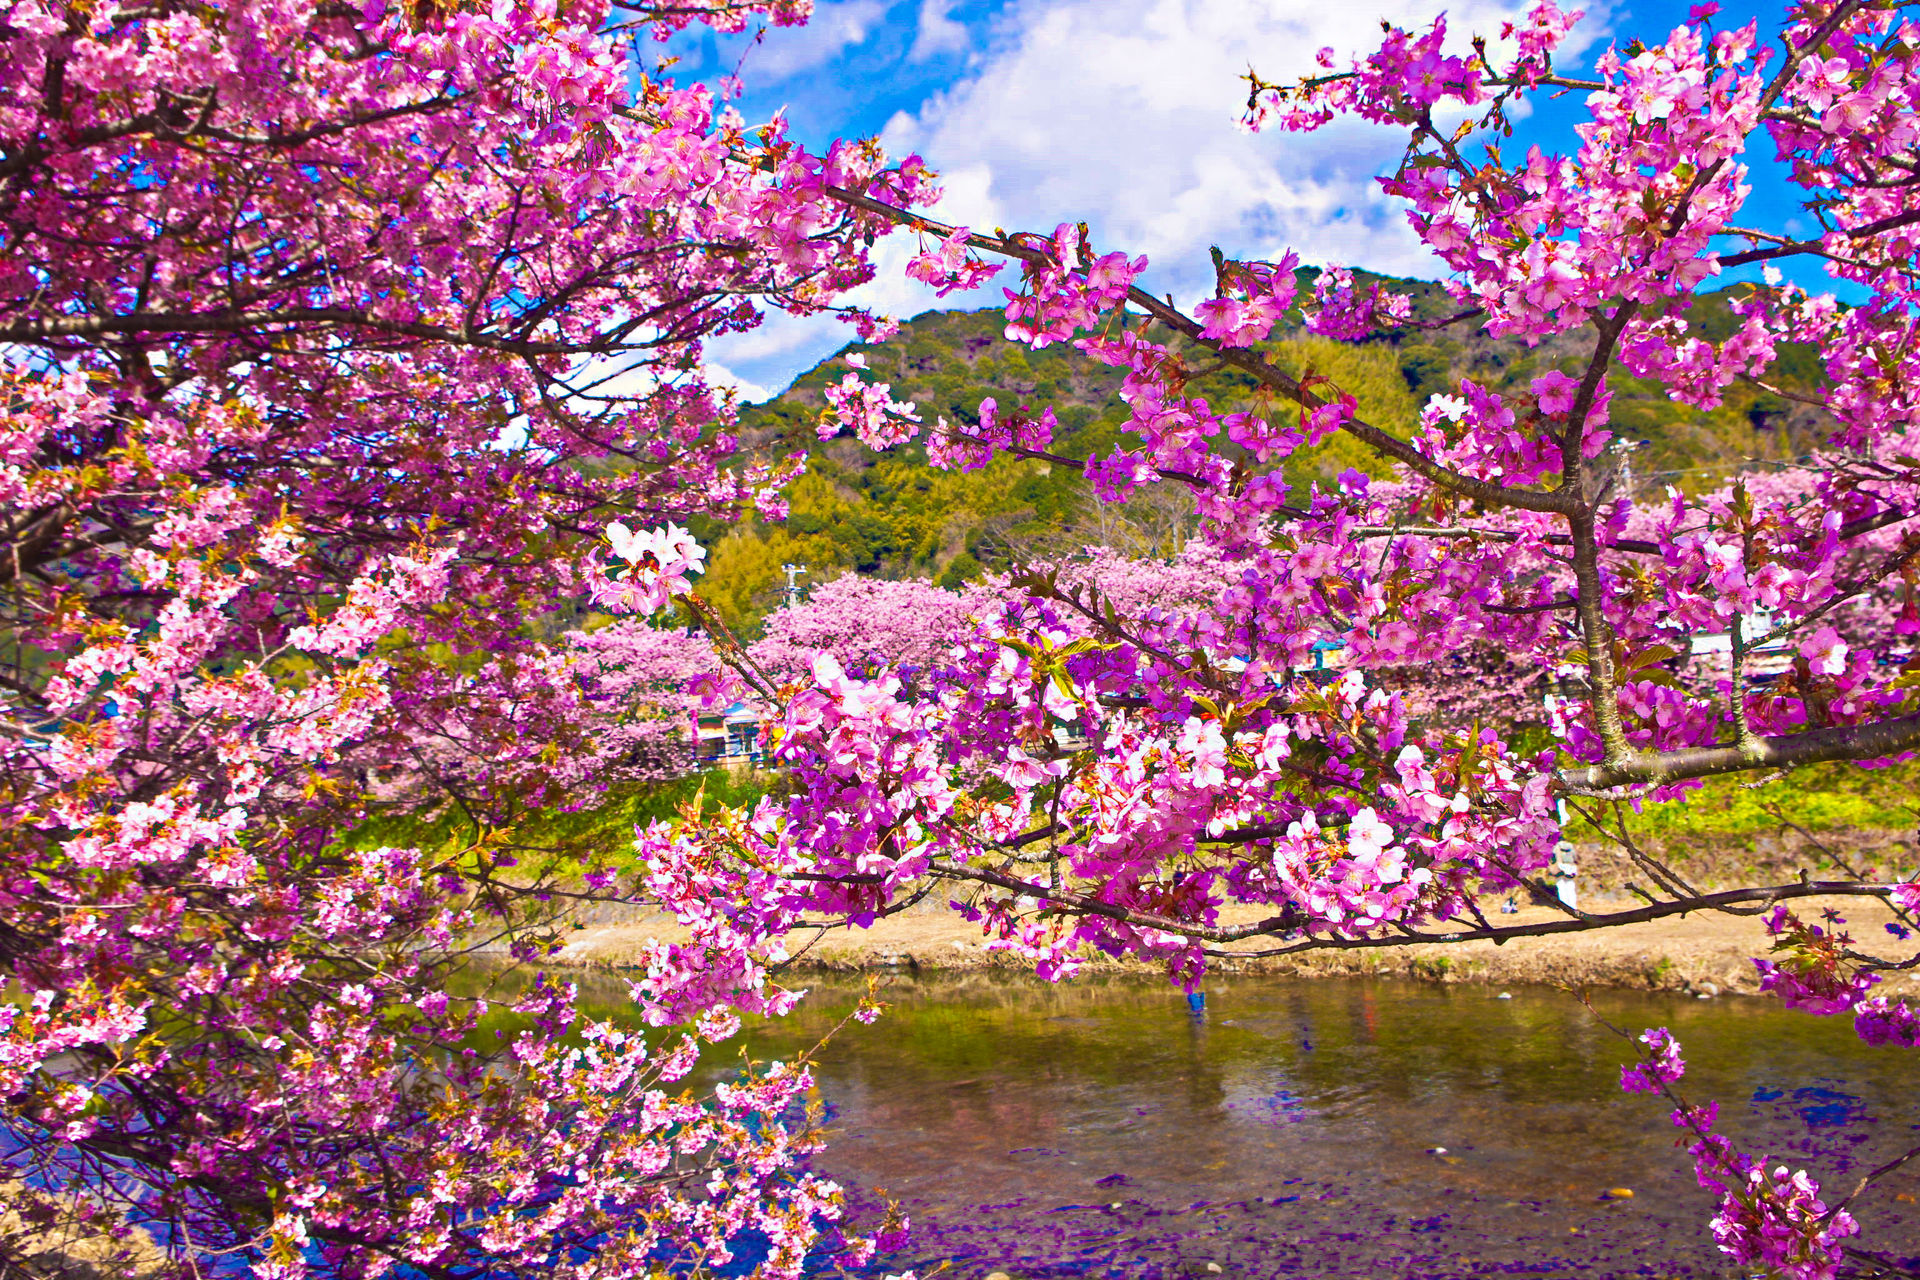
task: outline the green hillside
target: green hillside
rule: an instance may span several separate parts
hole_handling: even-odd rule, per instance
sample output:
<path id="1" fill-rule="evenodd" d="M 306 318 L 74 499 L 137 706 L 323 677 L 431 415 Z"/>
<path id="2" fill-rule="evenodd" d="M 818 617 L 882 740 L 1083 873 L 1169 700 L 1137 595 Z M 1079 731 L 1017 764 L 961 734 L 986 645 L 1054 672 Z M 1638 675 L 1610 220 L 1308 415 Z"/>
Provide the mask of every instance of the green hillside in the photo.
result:
<path id="1" fill-rule="evenodd" d="M 846 371 L 836 358 L 804 373 L 784 394 L 741 415 L 745 440 L 768 450 L 809 452 L 808 473 L 792 487 L 790 519 L 699 530 L 713 551 L 703 591 L 734 623 L 750 629 L 778 601 L 784 563 L 804 564 L 816 583 L 848 570 L 880 576 L 924 575 L 951 585 L 993 567 L 1102 542 L 1148 556 L 1175 551 L 1191 525 L 1178 486 L 1159 486 L 1124 507 L 1093 503 L 1074 470 L 1045 462 L 1001 459 L 976 472 L 954 473 L 930 469 L 918 443 L 879 455 L 849 437 L 820 443 L 814 430 L 825 404 L 822 389 Z M 1039 351 L 1004 339 L 1002 312 L 930 311 L 907 321 L 889 342 L 843 348 L 864 353 L 873 381 L 891 383 L 894 398 L 913 401 L 925 421 L 976 422 L 980 400 L 1053 408 L 1061 427 L 1053 451 L 1076 458 L 1113 449 L 1127 414 L 1117 395 L 1122 376 L 1060 343 Z M 1344 344 L 1291 328 L 1265 347 L 1274 360 L 1296 376 L 1315 371 L 1358 400 L 1363 417 L 1401 434 L 1411 429 L 1427 396 L 1465 377 L 1496 387 L 1518 386 L 1552 368 L 1573 369 L 1591 342 L 1591 332 L 1575 332 L 1535 348 L 1487 337 L 1465 323 L 1445 329 L 1410 328 Z M 1705 413 L 1672 403 L 1654 383 L 1631 380 L 1614 388 L 1613 421 L 1620 435 L 1645 442 L 1632 459 L 1637 480 L 1693 486 L 1755 461 L 1788 459 L 1804 452 L 1814 438 L 1814 412 L 1745 385 L 1730 390 L 1725 406 Z M 1330 478 L 1351 467 L 1381 472 L 1369 454 L 1342 435 L 1287 462 L 1288 478 L 1297 485 Z M 1253 381 L 1231 370 L 1196 377 L 1189 387 L 1222 408 L 1252 407 Z M 1735 325 L 1725 294 L 1702 297 L 1690 316 L 1698 332 L 1723 338 Z M 1416 318 L 1433 321 L 1454 307 L 1436 284 L 1391 279 L 1390 286 L 1416 297 Z M 1811 351 L 1788 350 L 1778 373 L 1795 388 L 1813 386 L 1819 372 Z"/>

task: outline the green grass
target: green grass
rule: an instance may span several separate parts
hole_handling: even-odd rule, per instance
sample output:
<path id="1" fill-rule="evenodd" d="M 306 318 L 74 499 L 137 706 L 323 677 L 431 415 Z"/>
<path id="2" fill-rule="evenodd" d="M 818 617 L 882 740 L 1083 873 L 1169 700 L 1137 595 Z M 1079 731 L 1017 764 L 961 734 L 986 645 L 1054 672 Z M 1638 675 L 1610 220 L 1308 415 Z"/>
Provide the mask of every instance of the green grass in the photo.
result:
<path id="1" fill-rule="evenodd" d="M 672 819 L 704 789 L 705 805 L 749 806 L 765 792 L 773 776 L 765 772 L 734 772 L 721 768 L 660 783 L 632 784 L 611 788 L 595 804 L 570 812 L 553 809 L 528 810 L 513 826 L 512 844 L 567 852 L 583 863 L 597 854 L 622 863 L 631 846 L 634 828 L 651 821 Z M 371 819 L 357 827 L 347 843 L 358 849 L 384 845 L 444 850 L 472 839 L 474 830 L 456 810 L 428 818 L 407 814 L 390 814 Z"/>
<path id="2" fill-rule="evenodd" d="M 1889 768 L 1871 770 L 1845 764 L 1823 764 L 1796 770 L 1784 777 L 1755 787 L 1751 778 L 1727 777 L 1708 779 L 1682 801 L 1661 804 L 1645 803 L 1630 827 L 1639 836 L 1667 839 L 1738 839 L 1780 830 L 1782 817 L 1812 832 L 1848 830 L 1911 830 L 1920 818 L 1920 762 L 1908 762 Z M 1573 839 L 1594 838 L 1597 833 L 1582 819 L 1569 825 Z"/>

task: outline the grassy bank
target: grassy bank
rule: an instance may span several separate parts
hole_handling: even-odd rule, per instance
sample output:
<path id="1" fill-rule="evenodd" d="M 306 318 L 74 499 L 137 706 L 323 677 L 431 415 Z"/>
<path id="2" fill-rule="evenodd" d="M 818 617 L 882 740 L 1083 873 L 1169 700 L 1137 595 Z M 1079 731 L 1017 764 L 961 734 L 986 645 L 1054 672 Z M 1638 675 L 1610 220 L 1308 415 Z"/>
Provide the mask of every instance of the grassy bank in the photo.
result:
<path id="1" fill-rule="evenodd" d="M 1920 817 L 1920 761 L 1911 761 L 1876 770 L 1838 763 L 1809 766 L 1761 783 L 1736 777 L 1709 778 L 1681 801 L 1642 805 L 1628 828 L 1638 837 L 1661 840 L 1744 840 L 1781 831 L 1784 819 L 1813 833 L 1874 830 L 1912 832 Z M 1598 838 L 1598 831 L 1577 819 L 1570 832 L 1576 840 Z"/>

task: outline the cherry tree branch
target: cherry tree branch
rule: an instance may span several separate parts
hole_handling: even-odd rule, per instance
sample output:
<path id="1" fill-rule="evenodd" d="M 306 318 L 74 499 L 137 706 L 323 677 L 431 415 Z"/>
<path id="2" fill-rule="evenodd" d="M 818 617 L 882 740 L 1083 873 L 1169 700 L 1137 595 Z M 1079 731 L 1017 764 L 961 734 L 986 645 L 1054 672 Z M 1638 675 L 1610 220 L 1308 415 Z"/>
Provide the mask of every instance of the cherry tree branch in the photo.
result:
<path id="1" fill-rule="evenodd" d="M 1824 728 L 1787 735 L 1755 738 L 1746 745 L 1699 747 L 1657 752 L 1632 751 L 1617 761 L 1559 770 L 1561 785 L 1584 792 L 1603 792 L 1623 786 L 1657 785 L 1766 768 L 1786 768 L 1822 762 L 1868 760 L 1920 749 L 1920 714 L 1864 724 Z"/>
<path id="2" fill-rule="evenodd" d="M 1579 933 L 1657 920 L 1699 911 L 1720 911 L 1745 904 L 1765 904 L 1821 896 L 1874 897 L 1885 899 L 1890 887 L 1848 881 L 1812 881 L 1793 884 L 1738 889 L 1650 903 L 1645 906 L 1615 912 L 1583 914 L 1577 918 L 1436 933 L 1411 932 L 1398 935 L 1351 938 L 1327 936 L 1308 937 L 1284 947 L 1256 951 L 1234 950 L 1207 951 L 1209 955 L 1239 959 L 1272 957 L 1325 949 L 1355 950 L 1412 945 L 1449 945 L 1478 941 L 1500 943 L 1517 938 Z M 1249 926 L 1242 929 L 1221 931 L 1243 938 L 1273 932 L 1260 926 Z"/>
<path id="3" fill-rule="evenodd" d="M 1873 1184 L 1896 1172 L 1909 1163 L 1920 1158 L 1920 1144 L 1874 1169 L 1861 1177 L 1851 1192 L 1830 1208 L 1826 1216 L 1830 1219 L 1847 1208 Z"/>
<path id="4" fill-rule="evenodd" d="M 1344 420 L 1340 428 L 1383 455 L 1400 462 L 1425 479 L 1461 496 L 1492 505 L 1540 512 L 1569 513 L 1573 506 L 1572 496 L 1562 492 L 1510 488 L 1468 476 L 1434 461 L 1405 441 L 1357 417 Z M 1225 347 L 1203 335 L 1201 326 L 1173 305 L 1136 286 L 1128 289 L 1128 301 L 1164 326 L 1212 352 L 1219 360 L 1250 375 L 1263 385 L 1310 413 L 1329 403 L 1248 348 Z M 837 200 L 891 220 L 912 230 L 950 236 L 959 228 L 898 207 L 849 188 L 826 184 L 822 189 Z M 1022 261 L 1037 263 L 1051 261 L 1045 253 L 1011 235 L 990 235 L 970 231 L 966 243 L 971 247 Z"/>

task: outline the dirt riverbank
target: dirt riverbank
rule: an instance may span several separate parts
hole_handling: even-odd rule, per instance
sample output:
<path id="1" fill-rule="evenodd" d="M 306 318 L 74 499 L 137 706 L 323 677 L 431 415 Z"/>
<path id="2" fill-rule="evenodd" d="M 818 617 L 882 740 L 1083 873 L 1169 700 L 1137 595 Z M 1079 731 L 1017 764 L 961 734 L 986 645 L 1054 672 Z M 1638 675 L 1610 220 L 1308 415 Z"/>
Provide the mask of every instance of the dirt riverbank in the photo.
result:
<path id="1" fill-rule="evenodd" d="M 1620 987 L 1688 991 L 1709 995 L 1757 990 L 1752 956 L 1766 954 L 1769 940 L 1758 918 L 1698 914 L 1587 932 L 1512 939 L 1499 947 L 1487 941 L 1349 950 L 1312 951 L 1288 956 L 1243 955 L 1213 962 L 1220 971 L 1247 974 L 1402 977 L 1428 981 Z M 949 910 L 924 910 L 888 918 L 865 930 L 841 929 L 795 936 L 795 969 L 821 971 L 907 969 L 925 971 L 1023 970 L 1019 960 L 986 948 L 979 929 Z M 618 969 L 638 962 L 647 939 L 676 940 L 683 935 L 666 916 L 591 924 L 572 931 L 552 964 Z M 1883 927 L 1892 917 L 1883 905 L 1868 899 L 1812 899 L 1793 905 L 1803 919 L 1816 919 L 1823 905 L 1839 910 L 1859 950 L 1890 957 L 1901 956 L 1900 945 Z M 1501 925 L 1565 919 L 1544 907 L 1500 915 L 1497 903 L 1488 903 L 1488 918 Z M 1152 972 L 1152 965 L 1094 956 L 1087 968 L 1103 972 Z M 1625 901 L 1583 903 L 1591 911 L 1617 910 L 1636 905 Z M 1239 950 L 1252 953 L 1274 944 L 1256 939 Z M 1888 990 L 1903 990 L 1911 980 L 1895 977 Z"/>

